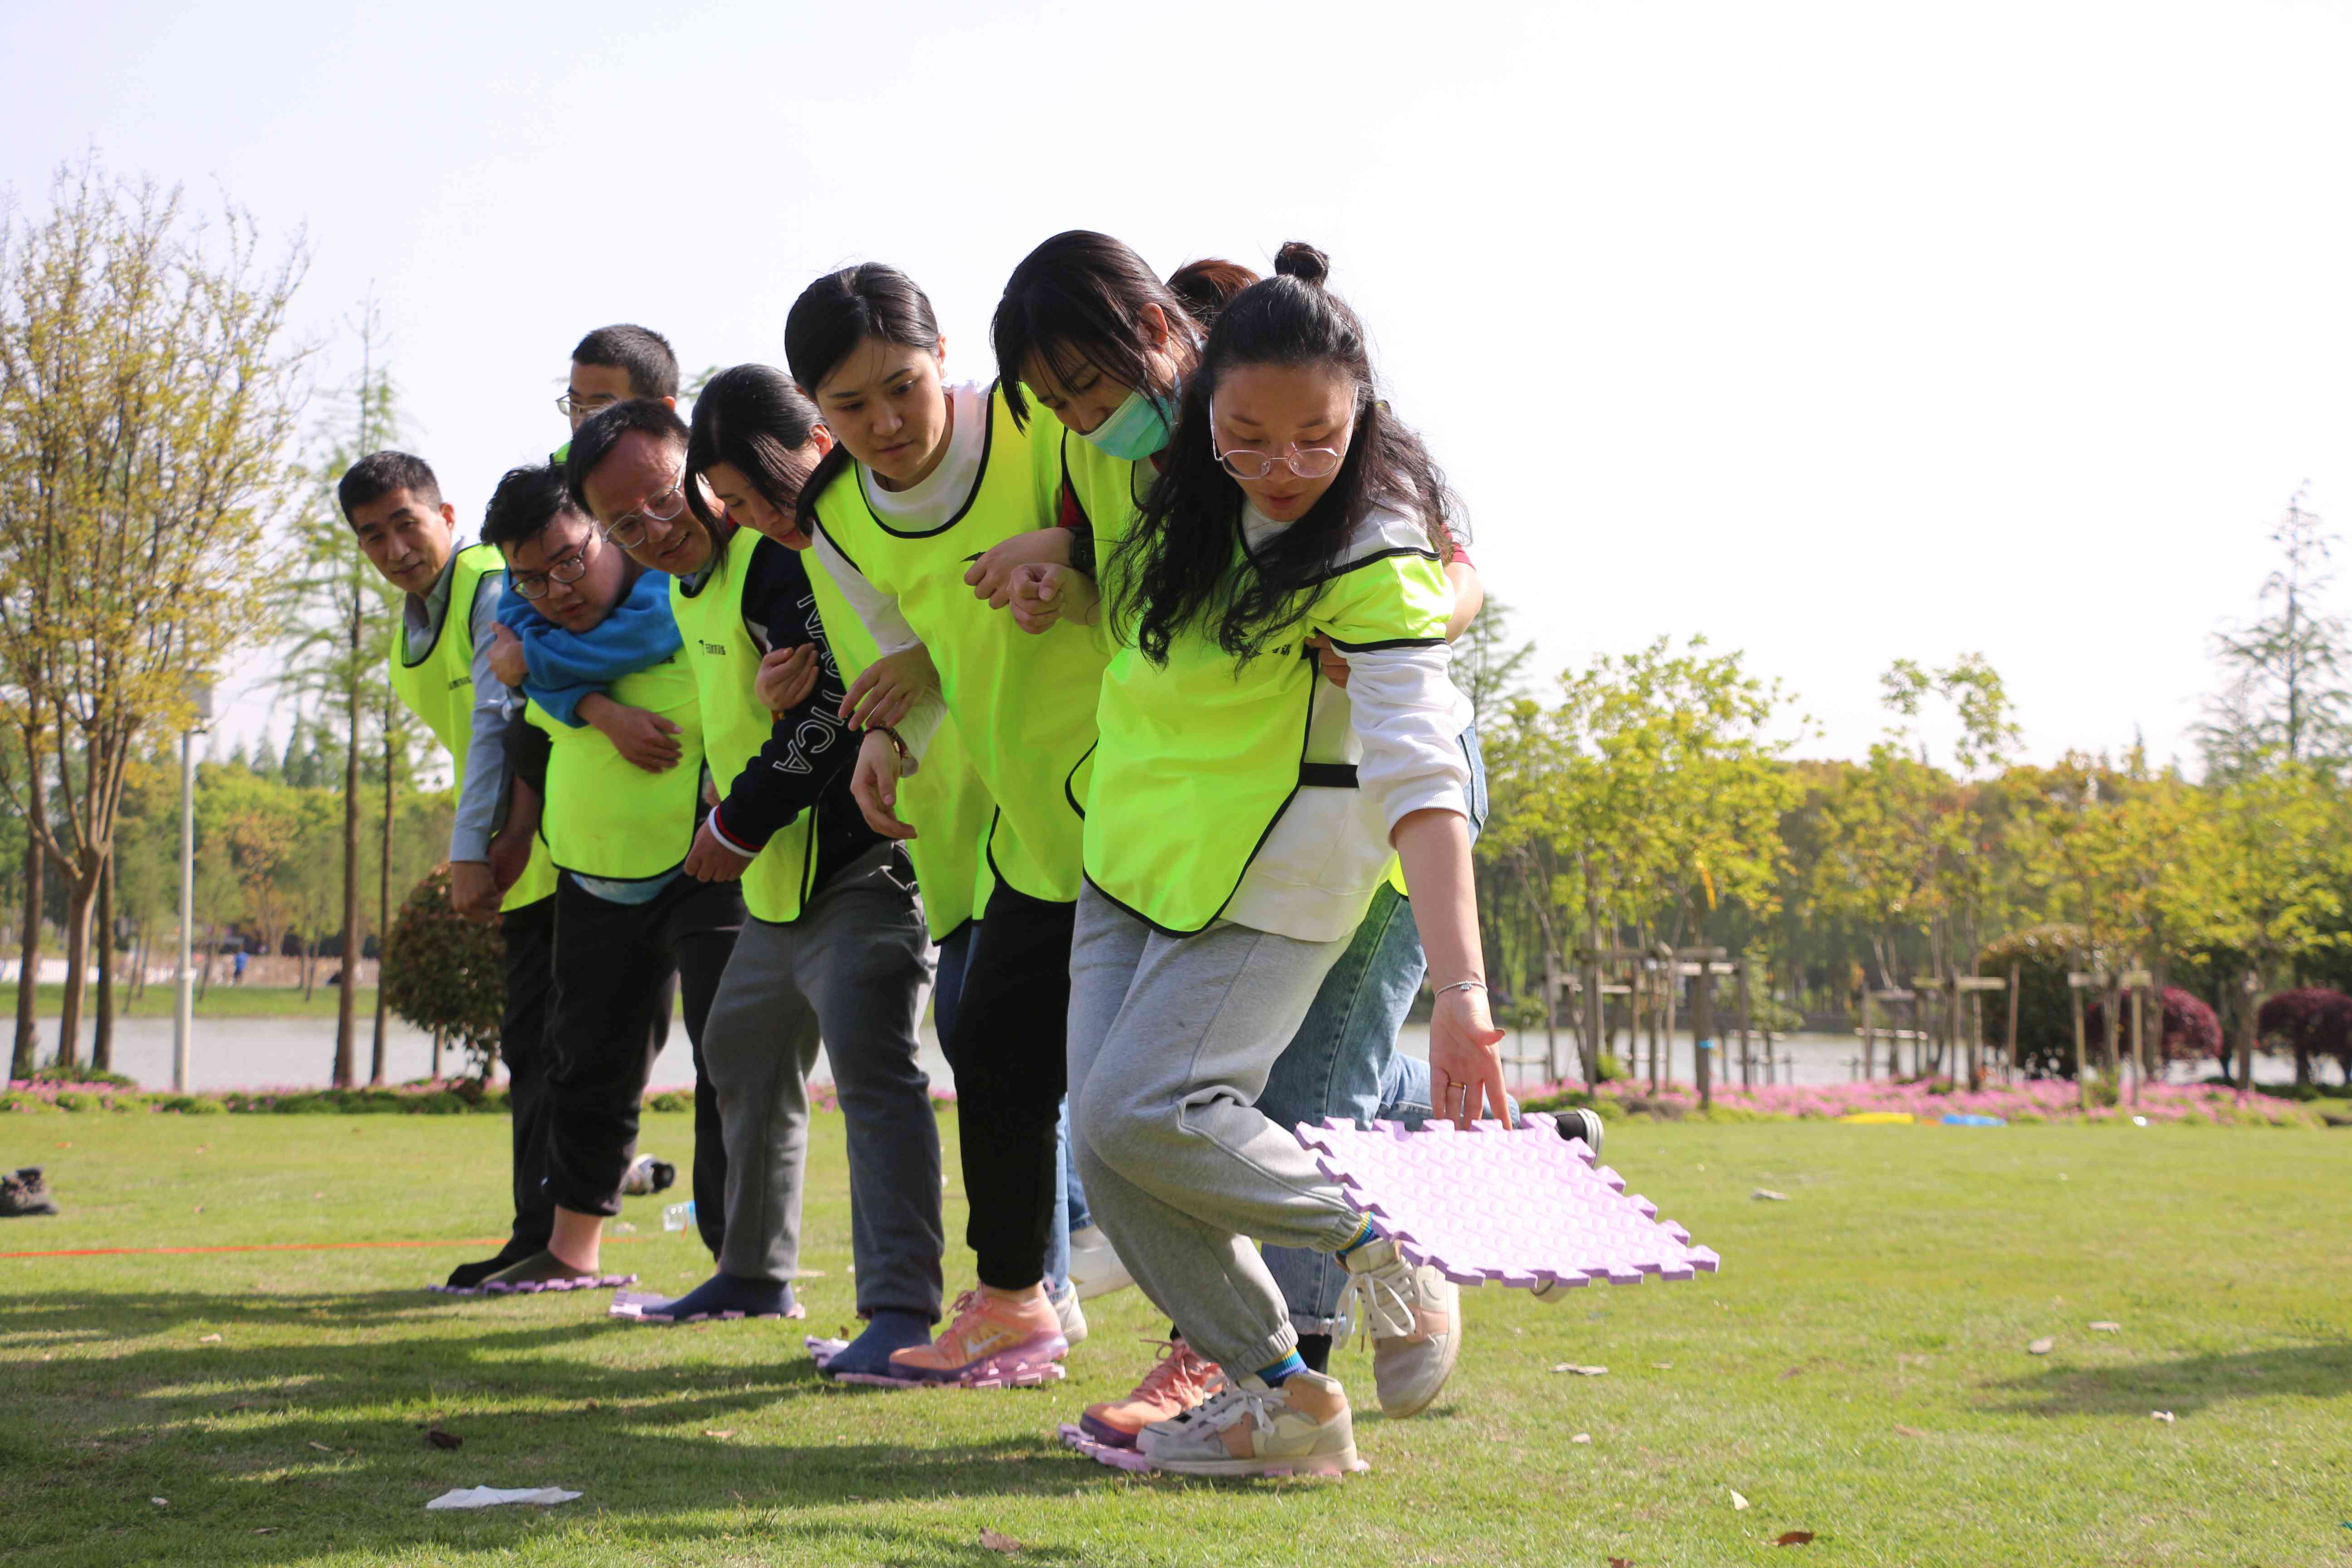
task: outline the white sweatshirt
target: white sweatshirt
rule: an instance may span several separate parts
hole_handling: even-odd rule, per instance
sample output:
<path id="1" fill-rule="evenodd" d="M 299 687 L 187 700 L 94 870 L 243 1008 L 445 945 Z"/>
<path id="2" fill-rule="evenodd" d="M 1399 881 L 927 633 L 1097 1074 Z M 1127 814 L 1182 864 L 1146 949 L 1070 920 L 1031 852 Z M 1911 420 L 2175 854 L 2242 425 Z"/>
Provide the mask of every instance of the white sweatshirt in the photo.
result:
<path id="1" fill-rule="evenodd" d="M 1349 653 L 1349 683 L 1345 689 L 1317 679 L 1304 761 L 1356 764 L 1358 789 L 1300 787 L 1248 868 L 1223 917 L 1241 924 L 1306 941 L 1332 942 L 1351 933 L 1386 871 L 1394 826 L 1412 811 L 1435 807 L 1468 816 L 1469 767 L 1460 739 L 1472 721 L 1471 708 L 1449 678 L 1450 649 L 1441 644 Z M 1416 518 L 1383 510 L 1364 521 L 1344 560 L 1393 549 L 1428 549 L 1427 536 Z M 1286 526 L 1245 507 L 1243 524 L 1253 546 Z"/>

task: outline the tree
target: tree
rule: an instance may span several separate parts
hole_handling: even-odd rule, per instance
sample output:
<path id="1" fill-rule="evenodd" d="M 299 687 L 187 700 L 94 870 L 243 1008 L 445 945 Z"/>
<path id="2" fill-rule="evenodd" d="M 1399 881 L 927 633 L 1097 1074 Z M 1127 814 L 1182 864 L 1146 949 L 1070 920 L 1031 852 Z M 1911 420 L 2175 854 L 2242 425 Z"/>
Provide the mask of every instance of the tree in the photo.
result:
<path id="1" fill-rule="evenodd" d="M 397 595 L 362 553 L 335 498 L 333 486 L 354 461 L 398 438 L 399 425 L 390 373 L 377 363 L 383 331 L 372 303 L 360 315 L 362 367 L 320 432 L 321 455 L 310 466 L 310 494 L 295 530 L 304 570 L 284 584 L 281 605 L 289 624 L 299 628 L 284 682 L 317 705 L 312 730 L 334 732 L 342 751 L 343 837 L 341 848 L 342 948 L 333 1082 L 347 1087 L 355 1079 L 357 958 L 361 948 L 361 759 L 370 724 L 384 727 L 384 801 L 389 807 L 398 744 L 394 716 L 404 711 L 390 691 L 387 661 L 400 608 Z M 384 1032 L 379 1020 L 372 1079 L 381 1081 L 384 1064 Z M 389 838 L 389 816 L 380 829 Z"/>
<path id="2" fill-rule="evenodd" d="M 255 220 L 231 206 L 215 226 L 185 218 L 179 190 L 108 177 L 94 161 L 56 175 L 46 221 L 10 221 L 0 267 L 0 677 L 7 681 L 7 718 L 22 737 L 25 765 L 0 781 L 67 883 L 67 987 L 59 1024 L 58 1060 L 74 1061 L 92 912 L 111 846 L 130 764 L 143 732 L 175 730 L 190 717 L 186 672 L 211 668 L 264 627 L 265 545 L 293 478 L 284 455 L 294 429 L 305 351 L 287 345 L 286 314 L 305 264 L 300 241 L 267 264 Z"/>
<path id="3" fill-rule="evenodd" d="M 1563 674 L 1556 705 L 1519 697 L 1488 745 L 1494 807 L 1478 846 L 1481 856 L 1510 867 L 1540 928 L 1545 955 L 1556 966 L 1571 934 L 1598 950 L 1627 928 L 1679 941 L 1686 925 L 1726 900 L 1764 911 L 1773 907 L 1783 855 L 1777 822 L 1799 794 L 1796 778 L 1780 761 L 1795 737 L 1775 738 L 1786 700 L 1779 686 L 1747 675 L 1738 654 L 1712 655 L 1696 637 L 1679 653 L 1663 637 L 1633 656 L 1599 656 L 1588 670 Z M 1589 1080 L 1598 1070 L 1599 1039 L 1587 1031 L 1584 1068 Z"/>
<path id="4" fill-rule="evenodd" d="M 2305 492 L 2298 489 L 2271 536 L 2284 560 L 2263 583 L 2259 598 L 2276 608 L 2215 637 L 2215 654 L 2227 683 L 2208 703 L 2209 720 L 2198 730 L 2210 772 L 2219 776 L 2240 773 L 2270 755 L 2292 763 L 2334 765 L 2352 749 L 2351 691 L 2346 688 L 2346 664 L 2352 661 L 2344 618 L 2322 611 L 2315 601 L 2335 577 L 2329 563 L 2335 539 L 2305 506 Z"/>

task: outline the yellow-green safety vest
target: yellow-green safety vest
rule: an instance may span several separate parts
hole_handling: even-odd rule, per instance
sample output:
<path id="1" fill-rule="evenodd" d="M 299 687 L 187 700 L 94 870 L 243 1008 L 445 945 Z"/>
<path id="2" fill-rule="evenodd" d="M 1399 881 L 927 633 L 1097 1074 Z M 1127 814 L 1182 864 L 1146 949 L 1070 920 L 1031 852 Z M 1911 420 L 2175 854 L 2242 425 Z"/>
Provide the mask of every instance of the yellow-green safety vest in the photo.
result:
<path id="1" fill-rule="evenodd" d="M 614 881 L 641 880 L 667 874 L 683 864 L 695 834 L 704 756 L 703 721 L 693 673 L 679 652 L 658 664 L 624 675 L 605 689 L 611 700 L 647 710 L 677 725 L 680 757 L 675 766 L 656 774 L 627 762 L 607 738 L 593 727 L 562 725 L 533 701 L 526 706 L 526 718 L 551 737 L 541 832 L 555 867 L 577 875 Z"/>
<path id="2" fill-rule="evenodd" d="M 705 760 L 720 798 L 728 796 L 744 768 L 755 760 L 774 731 L 775 716 L 757 697 L 754 685 L 761 657 L 742 616 L 742 596 L 760 535 L 740 528 L 718 542 L 701 588 L 690 595 L 680 578 L 670 579 L 670 606 L 683 640 L 682 650 L 694 679 L 701 717 Z M 748 912 L 765 922 L 784 923 L 800 918 L 815 872 L 815 807 L 803 810 L 771 837 L 741 875 L 740 887 Z"/>
<path id="3" fill-rule="evenodd" d="M 471 742 L 473 698 L 471 621 L 474 603 L 483 579 L 504 572 L 503 556 L 494 545 L 476 544 L 457 552 L 444 617 L 431 645 L 412 648 L 404 616 L 400 623 L 389 662 L 389 679 L 397 696 L 452 755 L 454 790 L 462 795 L 467 749 Z M 502 910 L 519 909 L 548 897 L 554 891 L 555 873 L 543 845 L 535 840 L 524 871 L 502 899 Z"/>
<path id="4" fill-rule="evenodd" d="M 994 882 L 985 860 L 984 841 L 995 810 L 950 714 L 937 730 L 915 774 L 901 782 L 896 808 L 899 817 L 917 829 L 917 837 L 905 842 L 921 893 L 928 931 L 935 942 L 944 942 L 983 910 Z M 811 550 L 803 556 L 827 642 L 845 688 L 878 658 L 878 647 L 818 554 Z"/>
<path id="5" fill-rule="evenodd" d="M 1453 596 L 1434 551 L 1399 548 L 1376 551 L 1344 564 L 1312 591 L 1312 605 L 1285 642 L 1240 665 L 1197 623 L 1175 635 L 1164 666 L 1151 664 L 1133 645 L 1119 647 L 1103 680 L 1094 792 L 1084 835 L 1086 874 L 1100 891 L 1164 932 L 1186 936 L 1208 927 L 1229 903 L 1253 860 L 1301 786 L 1353 787 L 1352 764 L 1310 761 L 1306 754 L 1318 667 L 1301 646 L 1311 634 L 1323 633 L 1344 648 L 1442 644 Z M 1237 538 L 1234 572 L 1253 570 Z"/>
<path id="6" fill-rule="evenodd" d="M 1060 427 L 1061 478 L 1088 521 L 1095 541 L 1097 585 L 1116 549 L 1138 518 L 1157 470 L 1150 459 L 1127 459 L 1110 456 L 1078 433 Z M 1386 876 L 1391 887 L 1401 896 L 1408 894 L 1400 861 L 1392 855 Z"/>
<path id="7" fill-rule="evenodd" d="M 1056 522 L 1048 464 L 1006 409 L 998 386 L 986 395 L 989 424 L 974 489 L 946 523 L 924 532 L 902 532 L 878 518 L 866 501 L 862 469 L 851 464 L 818 497 L 815 514 L 828 542 L 879 591 L 892 597 L 939 667 L 942 697 L 996 810 L 985 843 L 985 858 L 996 879 L 1030 897 L 1051 901 L 1075 900 L 1081 879 L 1082 841 L 1096 731 L 1095 706 L 1109 647 L 1095 629 L 1064 620 L 1040 637 L 1023 632 L 1011 616 L 976 598 L 962 574 L 981 553 L 1009 537 Z"/>

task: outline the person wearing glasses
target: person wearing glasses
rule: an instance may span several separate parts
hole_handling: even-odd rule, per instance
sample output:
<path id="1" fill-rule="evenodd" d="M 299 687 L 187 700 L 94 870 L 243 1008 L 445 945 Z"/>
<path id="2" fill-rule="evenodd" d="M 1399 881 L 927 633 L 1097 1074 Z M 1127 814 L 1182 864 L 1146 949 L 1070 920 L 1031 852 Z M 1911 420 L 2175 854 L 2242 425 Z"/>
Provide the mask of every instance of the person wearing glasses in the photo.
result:
<path id="1" fill-rule="evenodd" d="M 689 878 L 740 887 L 748 914 L 705 1026 L 704 1057 L 723 1119 L 729 1173 L 725 1244 L 713 1278 L 682 1297 L 644 1310 L 651 1321 L 789 1314 L 798 1258 L 808 1110 L 806 1081 L 823 1041 L 847 1125 L 857 1311 L 891 1344 L 924 1342 L 940 1314 L 943 1247 L 940 1142 L 917 1036 L 921 993 L 932 972 L 929 944 L 908 851 L 868 826 L 848 790 L 857 739 L 838 711 L 846 693 L 798 550 L 807 543 L 791 526 L 800 486 L 831 444 L 811 405 L 779 371 L 748 364 L 719 374 L 698 399 L 692 433 L 666 405 L 625 402 L 592 418 L 576 436 L 566 472 L 569 492 L 598 520 L 603 538 L 667 581 L 700 701 L 707 762 L 722 798 L 702 825 L 684 867 Z"/>
<path id="2" fill-rule="evenodd" d="M 1004 381 L 1023 387 L 1061 427 L 1064 522 L 1091 533 L 1098 558 L 1124 537 L 1162 465 L 1180 384 L 1198 360 L 1199 331 L 1259 275 L 1227 260 L 1191 262 L 1162 283 L 1132 249 L 1108 235 L 1072 230 L 1043 242 L 1013 270 L 997 310 L 992 336 Z M 1306 1019 L 1270 1072 L 1258 1109 L 1283 1127 L 1338 1118 L 1420 1124 L 1431 1112 L 1429 1064 L 1401 1050 L 1398 1040 L 1427 969 L 1410 910 L 1394 874 L 1377 889 L 1346 951 L 1327 974 Z M 1087 1407 L 1078 1425 L 1095 1441 L 1131 1448 L 1142 1426 L 1181 1412 L 1222 1386 L 1222 1373 L 1174 1334 L 1130 1394 Z M 1382 1414 L 1396 1419 L 1424 1409 L 1441 1389 L 1459 1333 L 1456 1296 L 1442 1279 L 1425 1279 L 1431 1321 L 1447 1324 L 1408 1353 L 1418 1323 L 1387 1323 L 1389 1353 L 1375 1360 Z M 1326 1372 L 1334 1340 L 1349 1327 L 1347 1273 L 1328 1254 L 1270 1246 L 1263 1254 L 1287 1302 L 1305 1365 Z M 1449 531 L 1444 574 L 1454 595 L 1445 638 L 1456 640 L 1484 603 L 1480 578 L 1459 538 Z M 1043 574 L 1017 573 L 1015 614 L 1032 625 L 1059 616 L 1066 601 L 1035 599 Z M 1483 763 L 1474 726 L 1459 737 L 1471 778 L 1472 831 L 1484 815 Z M 1324 678 L 1344 689 L 1351 672 L 1346 653 L 1313 637 Z M 1091 606 L 1096 587 L 1089 574 L 1070 585 Z M 1376 1318 L 1401 1305 L 1382 1295 L 1370 1303 Z M 1598 1120 L 1577 1132 L 1599 1147 Z M 1083 1200 L 1072 1199 L 1074 1226 Z"/>
<path id="3" fill-rule="evenodd" d="M 1118 647 L 1104 681 L 1072 969 L 1069 1077 L 1078 1160 L 1093 1212 L 1143 1289 L 1221 1375 L 1222 1387 L 1189 1411 L 1141 1427 L 1134 1446 L 1158 1469 L 1211 1476 L 1345 1470 L 1357 1465 L 1349 1405 L 1339 1382 L 1305 1365 L 1286 1297 L 1249 1239 L 1337 1256 L 1369 1313 L 1380 1384 L 1441 1385 L 1459 1349 L 1458 1306 L 1350 1208 L 1291 1132 L 1259 1108 L 1268 1079 L 1363 921 L 1393 854 L 1401 860 L 1436 994 L 1429 1066 L 1437 1111 L 1465 1121 L 1509 1114 L 1485 990 L 1469 858 L 1470 771 L 1458 741 L 1469 710 L 1447 676 L 1449 491 L 1419 440 L 1378 397 L 1360 322 L 1324 285 L 1323 254 L 1295 242 L 1220 314 L 1171 406 L 1151 411 L 1172 427 L 1139 510 L 1098 563 L 1101 617 Z M 1015 574 L 1024 616 L 1042 600 L 1091 615 L 1095 595 L 1079 577 L 1049 566 Z M 1313 642 L 1321 637 L 1350 661 L 1346 687 L 1320 679 Z"/>
<path id="4" fill-rule="evenodd" d="M 702 1068 L 702 1027 L 743 915 L 733 883 L 706 883 L 682 873 L 702 816 L 703 731 L 694 683 L 671 622 L 666 642 L 625 626 L 625 658 L 645 661 L 611 679 L 611 699 L 662 719 L 678 752 L 671 766 L 656 771 L 635 764 L 596 728 L 562 723 L 528 684 L 527 722 L 546 739 L 541 831 L 557 878 L 546 1188 L 554 1208 L 548 1248 L 484 1280 L 485 1291 L 573 1288 L 600 1282 L 602 1223 L 618 1212 L 622 1185 L 635 1158 L 639 1102 L 656 1049 L 654 1026 L 676 973 L 698 1073 L 693 1185 L 698 1230 L 715 1254 L 723 1247 L 726 1166 L 716 1101 Z M 618 610 L 643 598 L 647 573 L 604 537 L 551 467 L 521 467 L 502 478 L 486 513 L 481 537 L 503 552 L 511 598 L 526 604 L 564 635 L 592 646 L 619 622 Z M 652 574 L 667 618 L 667 579 Z"/>
<path id="5" fill-rule="evenodd" d="M 464 1289 L 545 1247 L 552 1215 L 542 1189 L 546 1027 L 555 874 L 537 837 L 538 795 L 518 779 L 509 787 L 504 742 L 510 721 L 505 689 L 488 661 L 503 582 L 502 561 L 495 546 L 458 544 L 455 508 L 444 500 L 436 474 L 423 458 L 389 449 L 362 458 L 337 481 L 338 502 L 367 560 L 403 596 L 389 660 L 389 679 L 402 700 L 447 750 L 453 761 L 457 801 L 449 846 L 452 906 L 467 919 L 500 924 L 505 957 L 499 1050 L 509 1081 L 513 1216 L 508 1239 L 493 1258 L 460 1264 L 443 1289 Z"/>
<path id="6" fill-rule="evenodd" d="M 1015 542 L 1059 535 L 1040 453 L 1008 416 L 1003 388 L 943 383 L 944 341 L 929 299 L 903 272 L 875 262 L 818 278 L 792 305 L 783 334 L 792 377 L 815 404 L 836 443 L 801 490 L 796 522 L 814 538 L 811 552 L 884 656 L 921 647 L 938 676 L 896 724 L 866 723 L 852 788 L 869 823 L 888 838 L 917 834 L 897 813 L 899 780 L 919 774 L 932 737 L 948 717 L 995 811 L 982 848 L 993 881 L 972 936 L 961 995 L 943 1044 L 956 1078 L 963 1175 L 980 1285 L 960 1296 L 948 1328 L 932 1342 L 895 1351 L 887 1374 L 904 1382 L 993 1387 L 1053 1380 L 1083 1324 L 1074 1289 L 1054 1289 L 1047 1266 L 1060 1208 L 1056 1134 L 1065 1056 L 1061 1030 L 1096 702 L 1108 650 L 1090 629 L 1074 625 L 1032 638 L 992 607 L 991 559 Z M 851 700 L 865 702 L 891 683 L 877 674 L 887 656 L 852 684 Z"/>
<path id="7" fill-rule="evenodd" d="M 628 400 L 652 400 L 675 409 L 680 387 L 679 366 L 668 341 L 662 334 L 635 324 L 620 323 L 596 329 L 584 335 L 572 351 L 565 393 L 555 400 L 574 436 L 587 419 L 605 408 Z M 550 465 L 562 468 L 571 447 L 568 441 L 551 453 Z"/>

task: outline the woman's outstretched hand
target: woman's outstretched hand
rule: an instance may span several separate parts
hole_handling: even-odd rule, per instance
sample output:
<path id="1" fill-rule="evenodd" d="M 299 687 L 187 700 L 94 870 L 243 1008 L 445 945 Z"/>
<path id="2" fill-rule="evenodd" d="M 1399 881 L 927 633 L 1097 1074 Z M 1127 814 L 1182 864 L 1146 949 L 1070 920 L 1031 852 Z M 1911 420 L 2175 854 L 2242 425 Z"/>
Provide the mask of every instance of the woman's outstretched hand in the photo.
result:
<path id="1" fill-rule="evenodd" d="M 1492 1023 L 1486 991 L 1482 987 L 1448 990 L 1438 996 L 1430 1028 L 1433 1117 L 1453 1121 L 1465 1129 L 1480 1118 L 1508 1121 L 1507 1099 L 1498 1048 L 1505 1032 Z"/>

